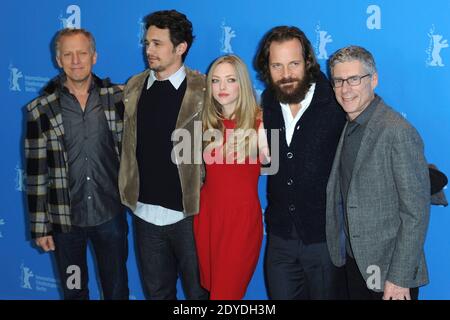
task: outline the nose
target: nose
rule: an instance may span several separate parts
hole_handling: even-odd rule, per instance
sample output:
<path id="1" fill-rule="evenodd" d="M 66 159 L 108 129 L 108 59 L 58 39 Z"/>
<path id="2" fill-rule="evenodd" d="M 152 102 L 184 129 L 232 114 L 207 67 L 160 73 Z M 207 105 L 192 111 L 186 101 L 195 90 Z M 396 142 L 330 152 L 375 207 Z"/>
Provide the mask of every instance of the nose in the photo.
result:
<path id="1" fill-rule="evenodd" d="M 72 55 L 72 63 L 74 64 L 78 64 L 80 61 L 79 53 L 76 52 L 76 53 Z"/>
<path id="2" fill-rule="evenodd" d="M 343 91 L 341 92 L 347 92 L 351 90 L 351 86 L 349 84 L 347 79 L 343 81 L 341 90 Z"/>
<path id="3" fill-rule="evenodd" d="M 220 81 L 219 86 L 219 87 L 221 90 L 225 90 L 226 88 L 226 81 Z"/>
<path id="4" fill-rule="evenodd" d="M 148 43 L 150 44 L 147 44 L 146 49 L 146 53 L 147 55 L 151 55 L 154 51 L 155 47 L 152 43 Z"/>
<path id="5" fill-rule="evenodd" d="M 290 76 L 290 71 L 288 67 L 289 66 L 284 66 L 282 70 L 282 77 L 285 78 L 289 78 Z"/>

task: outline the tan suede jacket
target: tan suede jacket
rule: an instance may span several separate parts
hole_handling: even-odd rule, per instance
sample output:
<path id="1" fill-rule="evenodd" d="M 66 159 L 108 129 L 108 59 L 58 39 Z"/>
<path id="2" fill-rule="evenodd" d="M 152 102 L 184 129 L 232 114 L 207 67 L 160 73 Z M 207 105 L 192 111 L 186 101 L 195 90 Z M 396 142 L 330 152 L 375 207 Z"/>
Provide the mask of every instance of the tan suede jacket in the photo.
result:
<path id="1" fill-rule="evenodd" d="M 182 103 L 176 124 L 176 129 L 181 129 L 185 133 L 189 132 L 191 140 L 190 147 L 191 161 L 185 161 L 187 158 L 180 159 L 178 153 L 174 152 L 176 158 L 183 196 L 183 210 L 186 216 L 197 214 L 199 210 L 199 204 L 200 190 L 202 183 L 204 172 L 202 161 L 202 145 L 201 114 L 203 106 L 204 96 L 206 90 L 205 85 L 205 76 L 194 72 L 186 67 L 187 88 Z M 127 83 L 124 89 L 124 102 L 125 108 L 121 160 L 119 176 L 119 187 L 122 203 L 135 212 L 139 190 L 139 174 L 136 156 L 137 106 L 142 90 L 149 75 L 150 69 L 132 77 Z M 174 146 L 178 143 L 174 140 Z M 193 129 L 197 126 L 196 130 Z"/>

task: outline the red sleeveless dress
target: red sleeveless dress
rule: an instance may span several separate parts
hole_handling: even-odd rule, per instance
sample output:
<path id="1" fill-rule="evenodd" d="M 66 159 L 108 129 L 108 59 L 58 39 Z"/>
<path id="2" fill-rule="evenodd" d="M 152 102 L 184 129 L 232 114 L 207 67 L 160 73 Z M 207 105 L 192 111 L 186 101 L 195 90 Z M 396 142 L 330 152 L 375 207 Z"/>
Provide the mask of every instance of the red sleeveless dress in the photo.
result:
<path id="1" fill-rule="evenodd" d="M 202 188 L 200 198 L 200 213 L 194 217 L 194 232 L 199 262 L 201 285 L 210 292 L 210 300 L 237 300 L 243 298 L 257 264 L 261 247 L 263 233 L 261 205 L 258 196 L 258 181 L 260 173 L 260 160 L 250 162 L 248 157 L 244 163 L 206 164 L 206 180 Z M 235 123 L 231 120 L 223 120 L 226 129 L 233 129 Z"/>

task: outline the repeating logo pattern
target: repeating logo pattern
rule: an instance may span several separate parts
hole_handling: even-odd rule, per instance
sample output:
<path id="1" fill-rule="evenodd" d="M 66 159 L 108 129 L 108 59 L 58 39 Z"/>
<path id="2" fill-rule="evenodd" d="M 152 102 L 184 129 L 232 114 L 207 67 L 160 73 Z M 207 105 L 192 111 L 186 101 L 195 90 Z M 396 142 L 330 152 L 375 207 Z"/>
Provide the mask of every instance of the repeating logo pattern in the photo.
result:
<path id="1" fill-rule="evenodd" d="M 10 63 L 8 68 L 10 73 L 9 76 L 9 90 L 12 92 L 23 92 L 21 91 L 29 92 L 36 93 L 49 81 L 48 77 L 35 76 L 29 75 L 24 74 L 19 68 L 12 63 Z"/>
<path id="2" fill-rule="evenodd" d="M 9 87 L 10 91 L 22 91 L 20 86 L 19 84 L 19 80 L 24 77 L 23 76 L 22 72 L 16 67 L 14 65 L 10 64 L 9 66 L 10 74 L 9 81 L 10 85 Z"/>
<path id="3" fill-rule="evenodd" d="M 441 50 L 449 47 L 448 41 L 447 39 L 443 39 L 443 35 L 435 33 L 435 27 L 433 24 L 428 33 L 429 41 L 429 45 L 426 51 L 427 55 L 426 65 L 433 67 L 444 67 L 443 59 L 440 54 Z"/>
<path id="4" fill-rule="evenodd" d="M 32 269 L 23 262 L 22 262 L 20 266 L 20 287 L 24 289 L 37 291 L 46 292 L 50 289 L 51 290 L 57 290 L 60 282 L 53 277 L 46 277 L 35 274 Z"/>
<path id="5" fill-rule="evenodd" d="M 326 30 L 322 30 L 321 26 L 319 21 L 315 28 L 316 36 L 316 43 L 315 47 L 317 59 L 324 60 L 329 59 L 328 54 L 326 48 L 327 44 L 328 44 L 334 41 L 333 40 L 330 34 Z"/>
<path id="6" fill-rule="evenodd" d="M 69 5 L 66 10 L 66 14 L 69 16 L 64 16 L 61 13 L 59 17 L 61 28 L 70 28 L 72 29 L 77 28 L 77 29 L 81 28 L 81 10 L 79 6 L 75 5 Z"/>
<path id="7" fill-rule="evenodd" d="M 225 21 L 223 21 L 221 26 L 222 30 L 221 45 L 222 43 L 221 51 L 222 53 L 227 54 L 232 54 L 233 52 L 232 46 L 231 44 L 231 40 L 236 37 L 236 33 L 232 28 L 231 26 L 226 25 Z"/>
<path id="8" fill-rule="evenodd" d="M 0 227 L 5 225 L 6 224 L 4 219 L 2 219 L 4 218 L 0 219 Z M 0 238 L 3 238 L 3 235 L 1 229 L 0 230 Z"/>
<path id="9" fill-rule="evenodd" d="M 23 192 L 21 191 L 26 191 L 26 174 L 24 170 L 17 164 L 15 169 L 16 171 L 15 186 L 15 190 L 18 191 Z"/>
<path id="10" fill-rule="evenodd" d="M 20 279 L 21 281 L 21 288 L 28 289 L 32 290 L 33 288 L 30 281 L 31 281 L 31 278 L 35 276 L 34 275 L 33 271 L 22 262 L 21 267 L 20 265 L 21 273 Z"/>
<path id="11" fill-rule="evenodd" d="M 366 11 L 367 14 L 370 14 L 366 21 L 366 25 L 369 30 L 380 30 L 381 28 L 381 8 L 377 5 L 369 5 Z"/>
<path id="12" fill-rule="evenodd" d="M 138 46 L 140 47 L 144 47 L 144 43 L 145 31 L 145 24 L 142 20 L 142 18 L 140 18 L 137 22 L 138 26 L 139 26 L 137 34 L 138 40 Z"/>

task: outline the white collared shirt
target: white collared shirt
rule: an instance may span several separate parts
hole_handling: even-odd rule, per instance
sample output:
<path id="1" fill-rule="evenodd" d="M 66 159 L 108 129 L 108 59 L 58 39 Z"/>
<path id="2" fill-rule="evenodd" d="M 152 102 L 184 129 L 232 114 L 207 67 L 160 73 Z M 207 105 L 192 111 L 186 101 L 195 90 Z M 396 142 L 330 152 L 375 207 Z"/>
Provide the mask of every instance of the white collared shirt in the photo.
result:
<path id="1" fill-rule="evenodd" d="M 170 209 L 161 206 L 150 204 L 142 203 L 138 201 L 134 214 L 145 221 L 153 224 L 159 226 L 164 226 L 176 223 L 180 221 L 185 217 L 183 212 Z M 151 70 L 148 80 L 146 89 L 148 90 L 153 84 L 156 80 L 157 81 L 169 80 L 176 90 L 178 89 L 186 77 L 186 72 L 183 64 L 174 74 L 165 79 L 159 80 L 157 79 L 153 70 Z"/>
<path id="2" fill-rule="evenodd" d="M 296 124 L 307 109 L 310 105 L 314 94 L 316 84 L 312 83 L 307 93 L 306 94 L 304 99 L 300 102 L 301 106 L 300 110 L 296 113 L 295 119 L 292 115 L 291 108 L 290 110 L 289 104 L 280 103 L 284 120 L 285 126 L 285 134 L 287 145 L 289 146 L 292 140 L 293 135 L 296 128 Z M 297 126 L 297 130 L 300 128 Z"/>
<path id="3" fill-rule="evenodd" d="M 160 81 L 169 80 L 176 90 L 178 90 L 178 89 L 184 80 L 186 76 L 185 66 L 183 64 L 178 70 L 167 78 L 163 79 L 157 79 L 153 70 L 150 71 L 150 74 L 148 80 L 146 89 L 148 90 L 153 84 L 156 81 Z"/>

